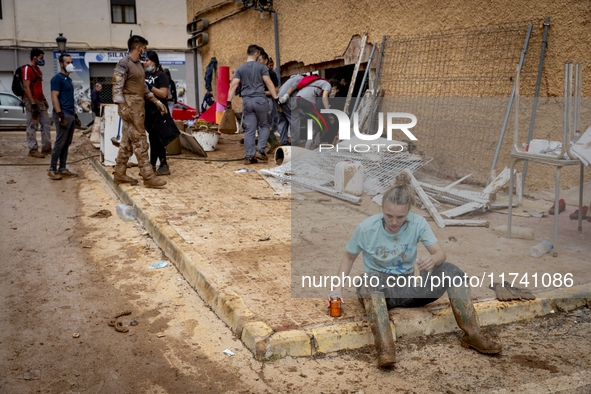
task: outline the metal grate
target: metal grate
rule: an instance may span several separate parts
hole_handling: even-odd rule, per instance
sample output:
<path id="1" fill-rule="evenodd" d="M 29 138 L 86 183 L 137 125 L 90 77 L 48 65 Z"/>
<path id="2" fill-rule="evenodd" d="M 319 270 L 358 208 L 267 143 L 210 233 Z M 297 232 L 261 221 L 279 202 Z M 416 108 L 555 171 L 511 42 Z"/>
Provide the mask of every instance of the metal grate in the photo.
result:
<path id="1" fill-rule="evenodd" d="M 386 37 L 378 84 L 385 93 L 373 115 L 371 134 L 375 133 L 378 127 L 377 112 L 406 112 L 414 114 L 419 121 L 412 131 L 418 139 L 416 143 L 419 153 L 434 158 L 430 167 L 445 175 L 462 176 L 472 172 L 474 180 L 485 182 L 494 154 L 513 85 L 515 70 L 523 50 L 529 25 L 522 25 L 460 31 L 421 37 Z M 521 94 L 533 96 L 542 30 L 534 28 L 530 38 L 521 73 Z"/>
<path id="2" fill-rule="evenodd" d="M 97 83 L 100 83 L 102 86 L 101 92 L 99 93 L 102 104 L 113 104 L 112 87 L 112 77 L 90 77 L 90 84 L 93 90 Z"/>
<path id="3" fill-rule="evenodd" d="M 361 162 L 363 166 L 364 184 L 364 192 L 369 195 L 375 195 L 384 191 L 393 184 L 396 176 L 404 170 L 414 171 L 420 168 L 431 160 L 407 152 L 393 153 L 383 149 L 360 153 L 343 151 L 339 152 L 321 152 L 317 149 L 308 154 L 296 158 L 292 161 L 277 167 L 259 171 L 264 174 L 273 176 L 284 181 L 292 181 L 299 186 L 313 190 L 318 188 L 334 188 L 335 168 L 337 163 L 348 160 Z"/>

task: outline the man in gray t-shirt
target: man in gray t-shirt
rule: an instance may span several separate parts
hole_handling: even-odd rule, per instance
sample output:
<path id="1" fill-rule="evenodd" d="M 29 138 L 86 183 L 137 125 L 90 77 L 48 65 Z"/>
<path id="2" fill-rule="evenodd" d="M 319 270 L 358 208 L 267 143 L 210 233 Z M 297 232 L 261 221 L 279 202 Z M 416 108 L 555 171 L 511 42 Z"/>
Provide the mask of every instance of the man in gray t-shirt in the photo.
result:
<path id="1" fill-rule="evenodd" d="M 297 84 L 303 79 L 303 75 L 296 74 L 290 77 L 290 79 L 283 84 L 280 89 L 278 95 L 280 104 L 282 109 L 282 113 L 279 113 L 278 129 L 280 134 L 280 146 L 288 145 L 288 131 L 291 126 L 292 141 L 299 140 L 299 129 L 300 127 L 299 116 L 296 112 L 292 114 L 292 105 L 291 105 L 295 98 L 297 90 Z"/>
<path id="2" fill-rule="evenodd" d="M 323 79 L 318 79 L 313 81 L 298 91 L 297 96 L 298 101 L 297 106 L 299 110 L 311 107 L 316 110 L 320 111 L 320 108 L 316 108 L 316 100 L 318 97 L 322 97 L 322 102 L 325 109 L 329 109 L 330 108 L 328 100 L 329 94 L 331 90 L 331 86 L 337 84 L 337 81 L 329 82 Z M 318 145 L 319 141 L 319 136 L 317 128 L 314 133 L 315 135 L 314 139 Z M 305 145 L 306 149 L 310 148 L 314 140 L 307 140 Z M 294 144 L 294 135 L 292 130 L 292 144 Z M 299 143 L 299 137 L 295 144 Z"/>
<path id="3" fill-rule="evenodd" d="M 317 97 L 323 97 L 323 103 L 325 108 L 328 109 L 328 101 L 327 99 L 331 90 L 331 85 L 327 80 L 319 79 L 312 82 L 303 88 L 298 92 L 297 96 L 305 99 L 313 103 L 315 103 Z"/>
<path id="4" fill-rule="evenodd" d="M 236 89 L 241 81 L 242 87 L 241 93 L 243 100 L 243 122 L 246 128 L 244 141 L 245 155 L 245 164 L 252 164 L 257 163 L 257 159 L 267 161 L 268 159 L 265 150 L 266 144 L 269 137 L 269 124 L 267 116 L 268 108 L 268 103 L 266 98 L 264 85 L 266 85 L 271 93 L 273 99 L 277 100 L 277 95 L 274 87 L 269 75 L 268 68 L 257 61 L 263 49 L 255 45 L 249 45 L 247 52 L 247 61 L 237 68 L 234 74 L 228 94 L 228 102 L 227 107 L 231 106 L 231 101 L 234 97 Z M 259 134 L 258 147 L 255 148 L 257 125 L 259 128 Z"/>

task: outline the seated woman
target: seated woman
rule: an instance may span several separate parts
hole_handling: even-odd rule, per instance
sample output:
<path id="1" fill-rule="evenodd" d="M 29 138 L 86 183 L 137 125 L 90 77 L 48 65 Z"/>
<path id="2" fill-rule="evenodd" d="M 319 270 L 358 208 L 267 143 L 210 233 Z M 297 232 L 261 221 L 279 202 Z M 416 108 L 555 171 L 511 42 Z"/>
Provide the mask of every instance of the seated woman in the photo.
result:
<path id="1" fill-rule="evenodd" d="M 394 186 L 383 195 L 382 213 L 369 217 L 358 225 L 346 246 L 346 252 L 340 264 L 338 275 L 348 275 L 358 254 L 363 251 L 364 270 L 367 274 L 369 287 L 357 287 L 357 293 L 366 309 L 378 352 L 378 365 L 382 367 L 389 366 L 395 363 L 395 348 L 389 323 L 387 310 L 397 307 L 414 307 L 423 306 L 440 298 L 447 291 L 450 302 L 457 324 L 465 333 L 460 341 L 463 346 L 474 349 L 481 353 L 496 354 L 502 351 L 501 346 L 486 338 L 481 332 L 469 287 L 465 281 L 463 272 L 453 264 L 445 262 L 446 255 L 426 221 L 423 217 L 410 212 L 411 205 L 415 202 L 414 192 L 410 185 L 410 175 L 404 172 L 398 175 Z M 417 243 L 421 241 L 431 255 L 419 259 L 415 264 L 421 270 L 420 280 L 413 278 L 414 263 L 417 258 Z M 329 294 L 342 297 L 342 287 Z M 438 282 L 432 279 L 438 277 Z"/>
<path id="2" fill-rule="evenodd" d="M 154 125 L 155 121 L 154 117 L 158 115 L 156 105 L 146 100 L 145 109 L 145 127 L 149 134 L 150 150 L 150 160 L 154 171 L 157 176 L 166 175 L 170 175 L 170 171 L 166 159 L 166 148 L 163 143 L 158 129 Z M 167 100 L 169 84 L 169 79 L 162 69 L 157 53 L 153 51 L 147 51 L 147 58 L 144 62 L 145 74 L 145 80 L 150 91 L 167 107 Z M 159 159 L 160 165 L 156 171 L 156 164 Z"/>

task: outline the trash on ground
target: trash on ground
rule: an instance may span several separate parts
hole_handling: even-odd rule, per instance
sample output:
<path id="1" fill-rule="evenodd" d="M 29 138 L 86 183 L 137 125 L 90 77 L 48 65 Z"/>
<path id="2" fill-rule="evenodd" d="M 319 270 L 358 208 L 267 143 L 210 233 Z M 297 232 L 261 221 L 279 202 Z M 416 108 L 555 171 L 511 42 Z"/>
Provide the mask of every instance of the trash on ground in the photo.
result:
<path id="1" fill-rule="evenodd" d="M 163 268 L 167 266 L 168 264 L 168 262 L 159 262 L 154 264 L 153 264 L 148 267 L 150 269 L 154 269 Z"/>
<path id="2" fill-rule="evenodd" d="M 531 216 L 536 218 L 540 218 L 544 217 L 544 212 L 542 212 L 538 213 L 535 209 L 530 209 L 532 210 L 527 211 Z"/>
<path id="3" fill-rule="evenodd" d="M 108 322 L 108 326 L 114 327 L 115 331 L 122 333 L 126 333 L 130 330 L 127 327 L 123 326 L 123 322 L 118 322 L 117 319 L 122 316 L 129 315 L 132 313 L 130 310 L 126 310 L 117 314 Z"/>
<path id="4" fill-rule="evenodd" d="M 139 323 L 135 320 L 132 320 L 130 323 L 131 326 L 134 326 L 138 324 Z"/>
<path id="5" fill-rule="evenodd" d="M 533 246 L 530 251 L 530 255 L 535 258 L 541 257 L 542 256 L 547 253 L 551 250 L 553 249 L 553 245 L 546 241 L 543 241 L 537 245 Z"/>
<path id="6" fill-rule="evenodd" d="M 519 288 L 511 286 L 507 280 L 503 284 L 499 283 L 495 283 L 492 287 L 496 294 L 496 298 L 500 301 L 504 301 L 525 300 L 532 300 L 536 297 L 527 289 Z"/>
<path id="7" fill-rule="evenodd" d="M 157 338 L 161 338 L 166 336 L 163 334 L 159 334 L 158 333 Z"/>
<path id="8" fill-rule="evenodd" d="M 9 180 L 8 182 L 7 180 L 7 184 L 14 184 L 17 182 L 13 180 Z"/>
<path id="9" fill-rule="evenodd" d="M 236 354 L 234 353 L 228 349 L 227 349 L 222 352 L 229 356 L 233 356 Z"/>
<path id="10" fill-rule="evenodd" d="M 579 139 L 576 143 L 571 146 L 571 151 L 587 168 L 591 168 L 591 125 L 586 131 Z"/>
<path id="11" fill-rule="evenodd" d="M 233 172 L 237 173 L 254 172 L 256 171 L 251 169 L 239 168 L 241 169 L 239 169 Z"/>
<path id="12" fill-rule="evenodd" d="M 135 220 L 137 217 L 137 209 L 132 206 L 124 204 L 119 204 L 116 208 L 117 215 L 123 220 L 127 221 L 131 220 Z"/>
<path id="13" fill-rule="evenodd" d="M 267 237 L 259 239 L 258 241 L 261 242 L 270 240 L 271 235 L 268 235 Z"/>
<path id="14" fill-rule="evenodd" d="M 523 227 L 511 226 L 511 237 L 516 238 L 530 240 L 534 240 L 534 232 L 533 228 Z M 508 226 L 506 225 L 502 225 L 494 228 L 493 231 L 498 234 L 503 236 L 507 236 Z"/>
<path id="15" fill-rule="evenodd" d="M 80 334 L 79 333 L 75 333 L 71 336 L 73 336 L 73 338 L 79 338 L 80 336 Z"/>
<path id="16" fill-rule="evenodd" d="M 103 209 L 104 210 L 99 210 L 99 211 L 89 216 L 91 218 L 108 218 L 112 216 L 112 214 L 109 210 Z"/>

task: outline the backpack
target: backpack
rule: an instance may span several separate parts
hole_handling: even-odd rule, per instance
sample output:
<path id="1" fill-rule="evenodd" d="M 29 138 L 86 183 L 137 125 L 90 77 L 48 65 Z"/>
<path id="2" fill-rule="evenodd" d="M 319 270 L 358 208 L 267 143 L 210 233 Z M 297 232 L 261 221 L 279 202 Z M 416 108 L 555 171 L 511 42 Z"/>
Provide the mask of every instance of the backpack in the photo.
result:
<path id="1" fill-rule="evenodd" d="M 322 80 L 326 81 L 326 79 L 318 77 L 319 76 L 313 75 L 308 75 L 310 76 L 306 76 L 302 79 L 300 81 L 297 85 L 297 89 L 300 90 L 313 82 L 317 80 Z"/>
<path id="2" fill-rule="evenodd" d="M 35 76 L 34 80 L 32 81 L 31 85 L 33 85 L 37 82 L 40 77 L 32 66 L 28 64 L 20 67 L 15 71 L 13 78 L 12 85 L 12 91 L 16 96 L 20 97 L 24 97 L 25 93 L 24 88 L 22 76 L 24 67 L 30 66 Z"/>

